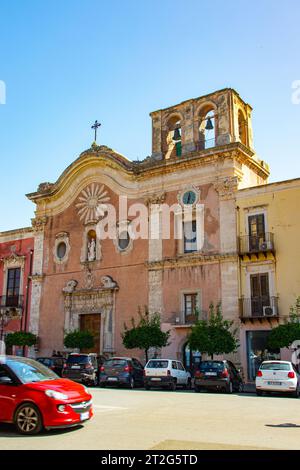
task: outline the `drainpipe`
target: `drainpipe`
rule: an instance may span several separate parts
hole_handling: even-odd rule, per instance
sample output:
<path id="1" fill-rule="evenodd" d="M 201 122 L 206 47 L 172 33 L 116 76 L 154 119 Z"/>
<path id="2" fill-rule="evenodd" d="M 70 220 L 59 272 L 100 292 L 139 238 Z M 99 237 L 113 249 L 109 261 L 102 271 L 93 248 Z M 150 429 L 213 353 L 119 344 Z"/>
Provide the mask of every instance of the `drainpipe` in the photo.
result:
<path id="1" fill-rule="evenodd" d="M 29 273 L 27 277 L 26 292 L 25 310 L 24 314 L 24 318 L 23 325 L 21 323 L 21 330 L 25 332 L 27 331 L 28 314 L 29 302 L 29 296 L 31 280 L 33 263 L 33 251 L 31 248 L 30 253 L 30 262 Z M 25 354 L 26 347 L 24 345 L 23 350 L 23 357 Z"/>

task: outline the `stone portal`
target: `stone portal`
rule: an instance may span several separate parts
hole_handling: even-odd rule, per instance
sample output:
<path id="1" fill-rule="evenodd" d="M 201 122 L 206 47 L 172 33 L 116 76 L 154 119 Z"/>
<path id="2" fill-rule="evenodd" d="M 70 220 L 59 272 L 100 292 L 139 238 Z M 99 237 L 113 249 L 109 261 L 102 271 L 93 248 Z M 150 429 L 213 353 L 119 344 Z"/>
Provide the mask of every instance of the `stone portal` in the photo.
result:
<path id="1" fill-rule="evenodd" d="M 66 286 L 63 290 L 64 297 L 65 329 L 65 333 L 80 329 L 91 329 L 95 334 L 95 339 L 97 342 L 95 349 L 99 354 L 115 352 L 114 336 L 115 326 L 115 298 L 118 287 L 117 283 L 109 276 L 102 276 L 100 287 L 77 289 L 77 280 L 69 280 Z"/>

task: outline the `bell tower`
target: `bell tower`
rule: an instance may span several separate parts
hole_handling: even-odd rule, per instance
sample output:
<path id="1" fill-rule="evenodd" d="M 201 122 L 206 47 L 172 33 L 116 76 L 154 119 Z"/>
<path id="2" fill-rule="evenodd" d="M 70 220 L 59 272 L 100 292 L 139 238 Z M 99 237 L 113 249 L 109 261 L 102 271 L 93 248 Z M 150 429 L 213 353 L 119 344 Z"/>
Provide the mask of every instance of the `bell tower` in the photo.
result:
<path id="1" fill-rule="evenodd" d="M 251 117 L 252 107 L 244 102 L 235 90 L 227 88 L 198 98 L 188 100 L 174 106 L 149 113 L 152 119 L 152 157 L 158 160 L 181 158 L 198 152 L 207 152 L 211 153 L 221 147 L 238 141 L 253 152 L 253 141 Z"/>

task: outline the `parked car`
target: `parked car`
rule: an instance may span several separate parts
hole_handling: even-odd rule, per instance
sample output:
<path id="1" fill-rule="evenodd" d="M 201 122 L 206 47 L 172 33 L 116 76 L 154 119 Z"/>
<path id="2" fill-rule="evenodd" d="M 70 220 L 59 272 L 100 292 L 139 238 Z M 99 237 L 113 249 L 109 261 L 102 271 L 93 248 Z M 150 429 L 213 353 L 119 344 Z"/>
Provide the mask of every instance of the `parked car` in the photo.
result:
<path id="1" fill-rule="evenodd" d="M 88 385 L 92 385 L 96 386 L 98 383 L 98 368 L 97 355 L 93 353 L 86 354 L 82 353 L 71 353 L 68 357 L 64 366 L 62 377 L 70 379 L 74 381 L 82 383 Z"/>
<path id="2" fill-rule="evenodd" d="M 39 362 L 27 358 L 12 356 L 0 356 L 0 422 L 13 422 L 20 433 L 29 435 L 38 433 L 44 428 L 48 429 L 74 426 L 88 420 L 93 416 L 92 401 L 92 396 L 85 387 L 72 381 L 60 378 L 51 370 Z"/>
<path id="3" fill-rule="evenodd" d="M 54 371 L 57 375 L 61 377 L 64 366 L 64 365 L 66 361 L 63 357 L 40 357 L 36 358 L 36 360 L 41 363 L 45 366 Z"/>
<path id="4" fill-rule="evenodd" d="M 185 370 L 183 364 L 179 361 L 171 359 L 152 359 L 147 362 L 144 371 L 144 385 L 147 391 L 148 390 L 153 387 L 159 387 L 163 388 L 166 387 L 174 391 L 176 390 L 177 386 L 181 386 L 185 388 L 191 388 L 191 374 Z"/>
<path id="5" fill-rule="evenodd" d="M 259 368 L 256 378 L 256 392 L 259 397 L 265 392 L 283 392 L 291 394 L 293 397 L 298 398 L 300 393 L 300 376 L 295 366 L 290 361 L 263 361 Z"/>
<path id="6" fill-rule="evenodd" d="M 239 371 L 238 370 L 231 361 L 223 360 L 209 360 L 200 362 L 198 368 L 195 372 L 194 381 L 194 386 L 195 392 L 199 392 L 203 389 L 209 389 L 222 390 L 227 393 L 231 393 L 234 391 L 241 392 L 243 389 L 243 381 Z"/>
<path id="7" fill-rule="evenodd" d="M 118 386 L 125 385 L 133 389 L 136 386 L 143 386 L 143 366 L 138 360 L 134 358 L 122 357 L 114 357 L 109 359 L 104 362 L 100 369 L 99 386 L 104 387 L 107 385 L 116 385 Z"/>

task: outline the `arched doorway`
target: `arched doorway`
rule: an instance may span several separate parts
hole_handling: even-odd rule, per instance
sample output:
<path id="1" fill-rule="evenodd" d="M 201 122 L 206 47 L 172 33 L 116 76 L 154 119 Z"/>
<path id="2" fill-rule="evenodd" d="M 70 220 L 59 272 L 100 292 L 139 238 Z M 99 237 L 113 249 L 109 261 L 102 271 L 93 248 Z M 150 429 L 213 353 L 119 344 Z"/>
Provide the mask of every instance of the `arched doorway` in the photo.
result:
<path id="1" fill-rule="evenodd" d="M 183 359 L 184 365 L 187 370 L 191 372 L 193 372 L 197 366 L 201 361 L 201 354 L 199 351 L 195 351 L 191 350 L 188 343 L 185 343 L 184 347 L 183 348 Z"/>

